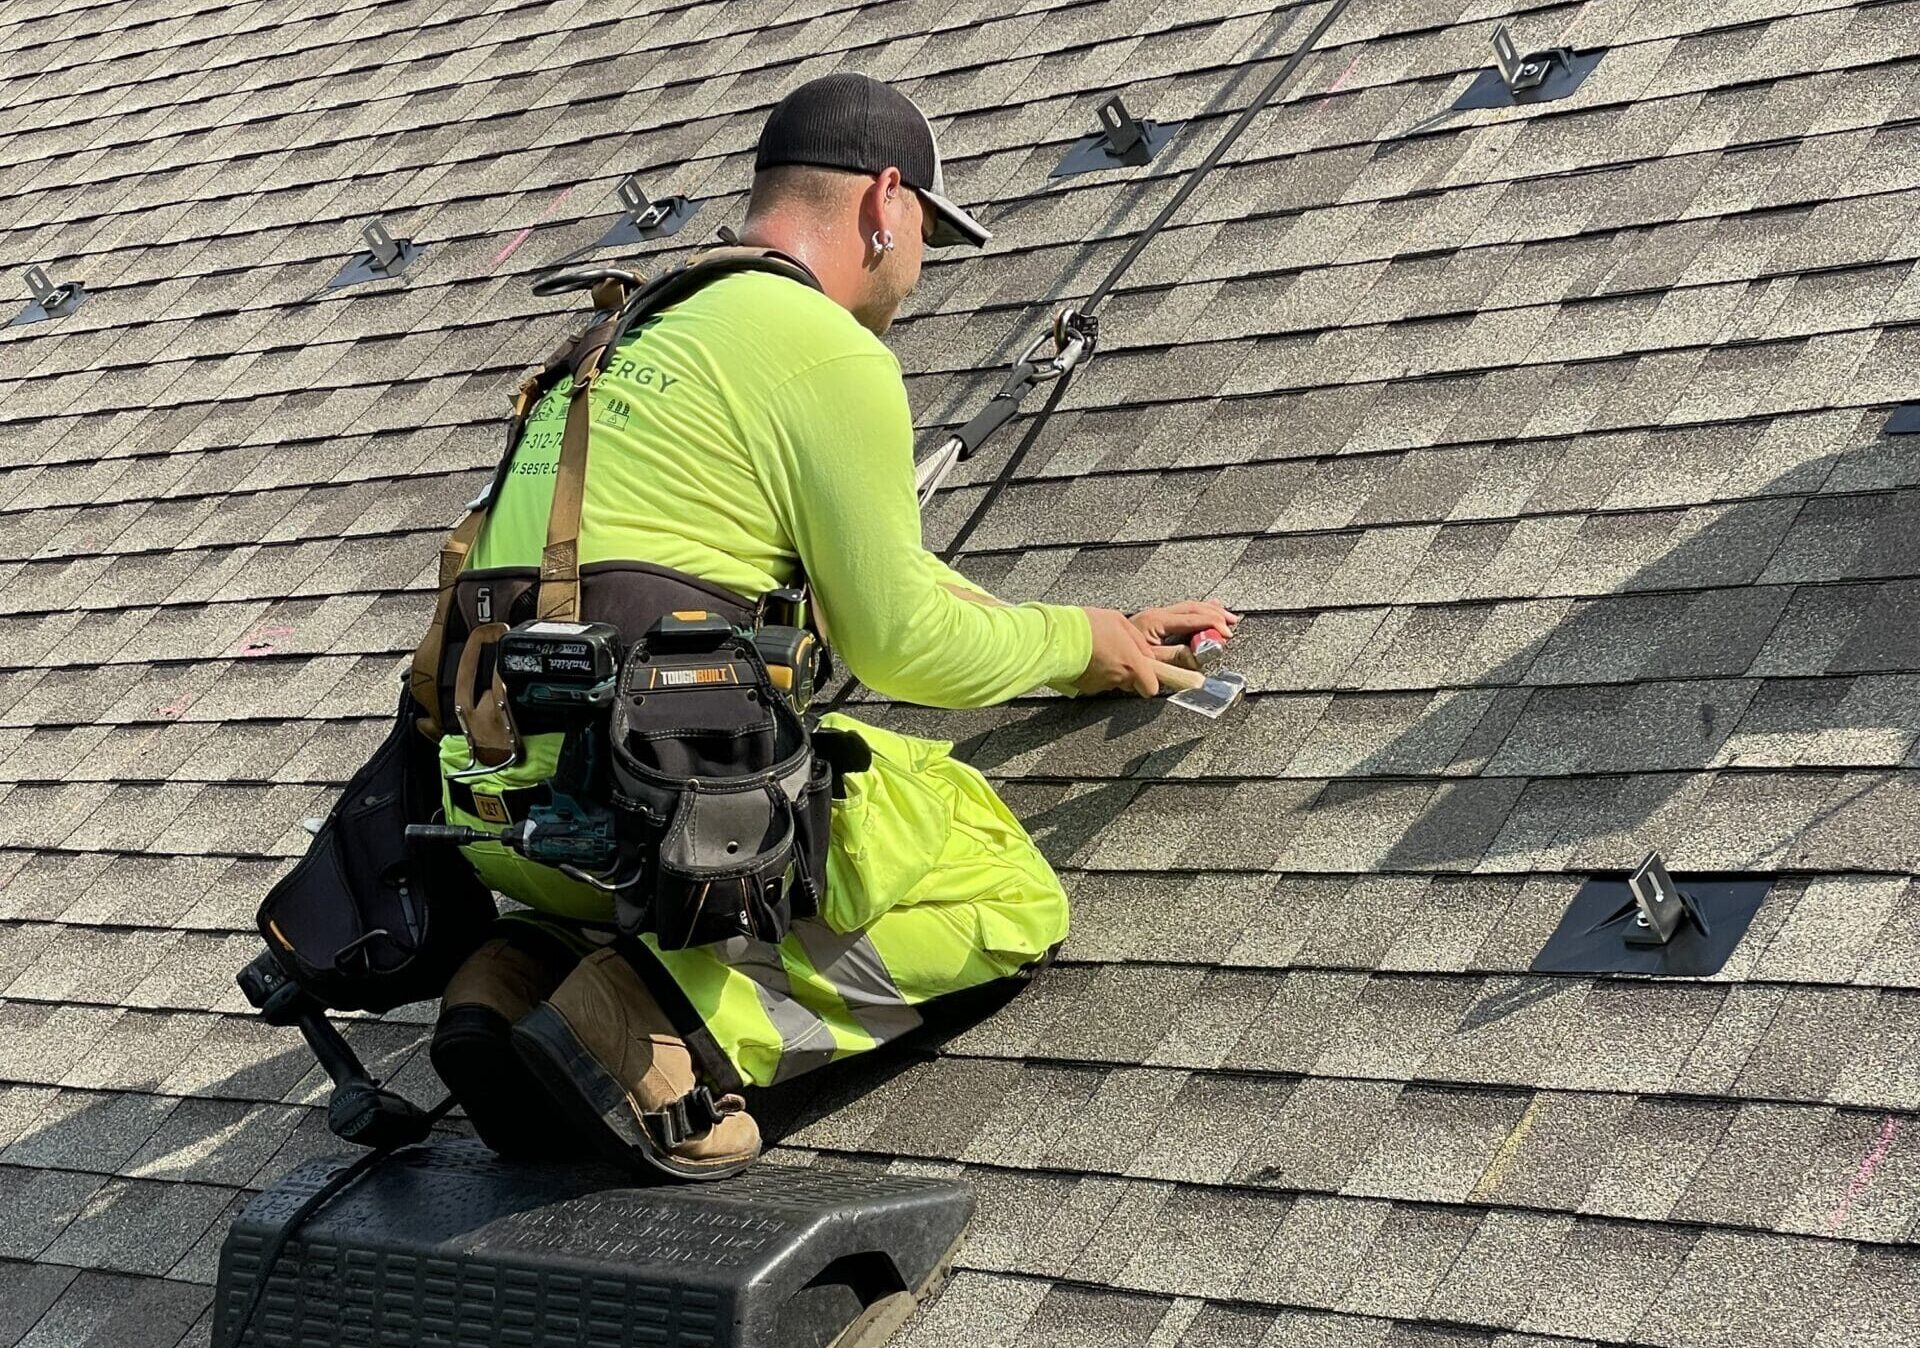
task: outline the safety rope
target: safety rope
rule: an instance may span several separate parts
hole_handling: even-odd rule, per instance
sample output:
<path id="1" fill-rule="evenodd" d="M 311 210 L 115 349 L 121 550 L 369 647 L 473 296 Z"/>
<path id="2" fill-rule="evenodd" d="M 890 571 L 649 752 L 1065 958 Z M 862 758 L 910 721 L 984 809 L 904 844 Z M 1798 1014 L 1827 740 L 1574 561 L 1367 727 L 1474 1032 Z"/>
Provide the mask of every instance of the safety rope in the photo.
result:
<path id="1" fill-rule="evenodd" d="M 1325 34 L 1349 6 L 1352 0 L 1335 0 L 1302 43 L 1292 52 L 1146 227 L 1136 237 L 1081 306 L 1061 310 L 1052 327 L 1056 355 L 1044 361 L 1037 356 L 1047 339 L 1045 334 L 1011 367 L 1009 376 L 979 415 L 955 432 L 915 470 L 922 506 L 931 499 L 952 467 L 972 457 L 988 437 L 1014 418 L 1022 401 L 1039 382 L 1052 381 L 1053 387 L 1045 404 L 951 540 L 937 554 L 944 563 L 955 561 L 1020 467 L 1060 403 L 1075 370 L 1096 349 L 1098 329 L 1095 311 L 1248 127 L 1265 110 Z M 850 673 L 824 711 L 839 711 L 859 685 Z"/>
<path id="2" fill-rule="evenodd" d="M 1285 59 L 1273 76 L 1179 187 L 1098 284 L 1083 305 L 1066 311 L 1056 329 L 1070 326 L 1073 320 L 1092 320 L 1095 311 L 1253 121 L 1263 112 L 1328 30 L 1344 12 L 1352 0 L 1336 0 L 1298 48 Z M 1078 364 L 1077 360 L 1062 370 L 1047 403 L 958 532 L 941 553 L 943 562 L 956 559 L 992 505 L 1012 479 L 1061 397 Z"/>

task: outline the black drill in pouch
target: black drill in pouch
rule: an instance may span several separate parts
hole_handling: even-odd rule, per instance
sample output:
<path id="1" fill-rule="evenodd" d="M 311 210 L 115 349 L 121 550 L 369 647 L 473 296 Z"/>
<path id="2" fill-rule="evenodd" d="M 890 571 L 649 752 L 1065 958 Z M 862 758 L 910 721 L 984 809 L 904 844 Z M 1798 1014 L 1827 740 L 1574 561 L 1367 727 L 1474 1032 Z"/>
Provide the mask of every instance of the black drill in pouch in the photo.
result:
<path id="1" fill-rule="evenodd" d="M 610 723 L 612 794 L 624 854 L 638 859 L 637 869 L 623 874 L 615 894 L 617 919 L 623 933 L 652 932 L 663 949 L 679 949 L 739 937 L 777 943 L 796 917 L 813 916 L 825 891 L 832 776 L 828 760 L 817 756 L 786 690 L 778 686 L 751 633 L 737 631 L 726 619 L 701 612 L 663 617 L 625 655 Z"/>

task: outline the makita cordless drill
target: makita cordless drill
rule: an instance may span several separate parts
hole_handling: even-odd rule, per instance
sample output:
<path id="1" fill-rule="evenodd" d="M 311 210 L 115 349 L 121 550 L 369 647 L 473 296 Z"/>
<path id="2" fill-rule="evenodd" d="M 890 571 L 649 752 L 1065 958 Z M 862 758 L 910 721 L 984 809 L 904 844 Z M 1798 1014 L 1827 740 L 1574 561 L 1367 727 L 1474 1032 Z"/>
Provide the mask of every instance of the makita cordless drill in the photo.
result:
<path id="1" fill-rule="evenodd" d="M 610 624 L 534 621 L 515 627 L 499 638 L 495 659 L 518 734 L 561 733 L 562 743 L 546 802 L 528 807 L 521 819 L 497 830 L 448 825 L 409 825 L 407 838 L 424 843 L 498 842 L 531 861 L 556 866 L 578 880 L 612 868 L 617 858 L 613 813 L 605 801 L 607 711 L 614 697 L 621 652 L 618 630 Z"/>

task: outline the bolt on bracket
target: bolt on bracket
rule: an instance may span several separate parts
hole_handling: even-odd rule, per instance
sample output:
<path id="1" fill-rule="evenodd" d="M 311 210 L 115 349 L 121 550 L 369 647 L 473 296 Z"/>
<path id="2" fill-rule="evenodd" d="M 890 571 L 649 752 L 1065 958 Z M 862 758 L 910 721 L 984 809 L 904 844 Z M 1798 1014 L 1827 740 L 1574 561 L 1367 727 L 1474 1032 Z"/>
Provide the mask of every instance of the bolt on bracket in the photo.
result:
<path id="1" fill-rule="evenodd" d="M 1482 71 L 1452 106 L 1455 111 L 1495 108 L 1559 100 L 1576 91 L 1605 55 L 1605 48 L 1582 52 L 1562 45 L 1521 55 L 1506 24 L 1496 26 L 1491 40 L 1495 61 L 1494 67 Z"/>
<path id="2" fill-rule="evenodd" d="M 1637 910 L 1633 924 L 1625 930 L 1624 939 L 1629 946 L 1664 946 L 1671 942 L 1683 921 L 1690 920 L 1706 935 L 1712 934 L 1706 920 L 1690 897 L 1680 890 L 1657 852 L 1649 853 L 1627 882 Z"/>
<path id="3" fill-rule="evenodd" d="M 82 282 L 74 280 L 58 284 L 52 282 L 44 267 L 35 264 L 26 270 L 25 278 L 33 299 L 8 325 L 15 326 L 69 316 L 89 298 Z"/>
<path id="4" fill-rule="evenodd" d="M 394 278 L 399 275 L 420 255 L 421 249 L 409 238 L 394 238 L 380 220 L 375 219 L 363 226 L 361 233 L 367 248 L 348 263 L 329 283 L 329 289 Z"/>
<path id="5" fill-rule="evenodd" d="M 1115 94 L 1095 110 L 1101 129 L 1076 142 L 1049 177 L 1066 177 L 1118 167 L 1140 167 L 1150 162 L 1171 139 L 1183 122 L 1158 123 L 1150 119 L 1135 118 L 1129 111 L 1120 95 Z"/>
<path id="6" fill-rule="evenodd" d="M 669 237 L 679 232 L 698 212 L 701 203 L 677 194 L 654 202 L 647 196 L 636 175 L 629 175 L 616 187 L 616 194 L 625 209 L 621 218 L 595 247 L 601 248 Z"/>

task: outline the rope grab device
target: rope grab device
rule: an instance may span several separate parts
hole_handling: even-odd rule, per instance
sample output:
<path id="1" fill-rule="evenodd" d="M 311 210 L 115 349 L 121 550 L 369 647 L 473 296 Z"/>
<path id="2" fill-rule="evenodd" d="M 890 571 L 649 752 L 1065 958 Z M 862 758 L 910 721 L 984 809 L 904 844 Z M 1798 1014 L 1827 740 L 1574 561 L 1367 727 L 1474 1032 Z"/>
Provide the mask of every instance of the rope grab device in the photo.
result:
<path id="1" fill-rule="evenodd" d="M 1022 401 L 1036 385 L 1064 378 L 1095 352 L 1099 324 L 1096 317 L 1068 307 L 1056 312 L 1050 331 L 1036 338 L 1011 369 L 1005 382 L 980 412 L 946 439 L 939 449 L 916 466 L 916 490 L 923 509 L 956 465 L 972 457 L 983 443 L 1016 415 Z M 1052 355 L 1040 355 L 1051 339 Z"/>

